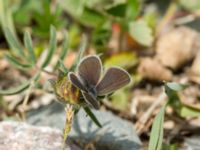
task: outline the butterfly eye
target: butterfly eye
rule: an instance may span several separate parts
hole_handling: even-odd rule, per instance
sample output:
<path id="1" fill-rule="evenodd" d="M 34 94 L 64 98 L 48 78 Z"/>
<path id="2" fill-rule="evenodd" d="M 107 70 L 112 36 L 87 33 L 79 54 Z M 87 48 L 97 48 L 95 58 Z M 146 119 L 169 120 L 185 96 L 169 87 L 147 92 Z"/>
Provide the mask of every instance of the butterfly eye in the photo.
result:
<path id="1" fill-rule="evenodd" d="M 98 56 L 94 55 L 86 57 L 79 63 L 78 68 L 78 74 L 82 80 L 86 82 L 88 84 L 86 85 L 91 85 L 96 86 L 96 84 L 97 84 L 99 80 L 101 75 L 102 65 L 101 61 Z"/>
<path id="2" fill-rule="evenodd" d="M 108 69 L 101 81 L 100 81 L 96 87 L 98 97 L 99 96 L 106 95 L 111 93 L 128 84 L 130 81 L 131 80 L 129 74 L 124 70 L 119 68 L 113 67 L 109 69 Z"/>

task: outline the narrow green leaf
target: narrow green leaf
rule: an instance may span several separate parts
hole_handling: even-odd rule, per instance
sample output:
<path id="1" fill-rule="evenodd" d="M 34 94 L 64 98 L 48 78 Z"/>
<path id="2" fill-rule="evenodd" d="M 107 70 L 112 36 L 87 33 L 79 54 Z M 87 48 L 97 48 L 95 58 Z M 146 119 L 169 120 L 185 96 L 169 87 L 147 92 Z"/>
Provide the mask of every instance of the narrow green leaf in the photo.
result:
<path id="1" fill-rule="evenodd" d="M 7 27 L 11 32 L 13 36 L 14 36 L 18 43 L 19 43 L 19 41 L 16 35 L 15 27 L 14 26 L 12 14 L 13 12 L 12 8 L 11 10 L 9 6 L 9 1 L 1 0 L 0 1 L 0 21 L 2 28 L 3 33 L 4 31 L 4 35 L 6 30 L 7 30 Z"/>
<path id="2" fill-rule="evenodd" d="M 59 59 L 55 67 L 56 68 L 57 68 L 61 65 L 60 62 L 62 62 L 65 58 L 66 55 L 68 51 L 69 43 L 68 35 L 65 31 L 64 38 L 61 51 Z"/>
<path id="3" fill-rule="evenodd" d="M 177 145 L 178 144 L 164 144 L 163 143 L 162 148 L 161 150 L 179 150 L 179 149 Z"/>
<path id="4" fill-rule="evenodd" d="M 77 18 L 80 22 L 86 26 L 92 27 L 95 28 L 100 25 L 105 21 L 105 18 L 101 13 L 94 9 L 92 9 L 88 7 L 84 7 L 83 11 L 80 16 L 75 16 L 75 18 Z"/>
<path id="5" fill-rule="evenodd" d="M 9 29 L 11 32 L 17 43 L 21 46 L 20 44 L 21 44 L 17 36 L 15 27 L 13 19 L 13 10 L 11 9 L 10 8 L 8 4 L 7 9 L 7 13 L 5 17 L 7 17 L 7 21 L 6 24 L 5 29 L 8 28 L 9 28 Z"/>
<path id="6" fill-rule="evenodd" d="M 28 81 L 27 81 L 23 83 L 17 87 L 6 90 L 0 90 L 0 95 L 14 95 L 19 93 L 25 90 L 30 86 L 30 82 Z"/>
<path id="7" fill-rule="evenodd" d="M 36 57 L 34 51 L 31 37 L 29 33 L 29 32 L 26 31 L 24 35 L 24 42 L 25 46 L 29 53 L 28 52 L 29 58 L 29 60 L 33 62 L 33 64 L 36 64 Z"/>
<path id="8" fill-rule="evenodd" d="M 115 17 L 125 17 L 126 7 L 127 7 L 125 3 L 121 3 L 116 5 L 115 3 L 115 5 L 110 7 L 106 9 L 106 12 L 110 15 L 114 16 Z"/>
<path id="9" fill-rule="evenodd" d="M 70 72 L 69 71 L 65 66 L 63 62 L 64 61 L 59 60 L 59 66 L 60 64 L 59 68 L 62 72 L 66 73 Z"/>
<path id="10" fill-rule="evenodd" d="M 70 71 L 74 71 L 76 68 L 78 64 L 83 56 L 84 53 L 86 49 L 87 43 L 87 37 L 84 35 L 82 39 L 82 42 L 79 49 L 79 53 L 74 63 L 70 69 Z"/>
<path id="11" fill-rule="evenodd" d="M 69 44 L 68 33 L 66 32 L 65 31 L 64 38 L 62 46 L 62 49 L 60 54 L 60 58 L 58 59 L 63 60 L 64 60 L 65 57 L 68 51 Z"/>
<path id="12" fill-rule="evenodd" d="M 7 29 L 6 27 L 5 32 L 5 36 L 8 43 L 10 47 L 14 54 L 16 54 L 18 56 L 25 56 L 24 51 L 23 53 L 23 49 L 21 45 L 17 40 L 8 27 Z"/>
<path id="13" fill-rule="evenodd" d="M 20 62 L 10 55 L 7 55 L 5 56 L 6 58 L 9 62 L 10 63 L 14 66 L 19 69 L 26 70 L 24 69 L 29 69 L 33 66 L 29 64 L 24 64 L 20 63 Z"/>
<path id="14" fill-rule="evenodd" d="M 56 31 L 55 27 L 51 26 L 50 33 L 50 39 L 48 51 L 46 58 L 43 63 L 42 66 L 42 68 L 44 68 L 49 64 L 51 60 L 55 50 L 56 50 L 56 46 L 57 42 L 56 37 Z"/>
<path id="15" fill-rule="evenodd" d="M 187 0 L 179 0 L 178 3 L 179 1 L 180 5 L 182 5 L 185 9 L 190 11 L 193 12 L 199 11 L 200 7 L 200 1 L 198 0 L 189 1 Z"/>
<path id="16" fill-rule="evenodd" d="M 39 72 L 35 74 L 31 79 L 32 80 L 35 82 L 37 82 L 39 80 L 41 73 L 42 72 Z"/>
<path id="17" fill-rule="evenodd" d="M 127 0 L 126 16 L 126 18 L 129 22 L 129 20 L 134 20 L 138 15 L 140 11 L 140 4 L 139 0 Z"/>
<path id="18" fill-rule="evenodd" d="M 150 136 L 150 141 L 149 145 L 148 150 L 160 150 L 162 145 L 163 137 L 163 129 L 164 117 L 166 105 L 166 103 L 161 109 L 157 115 L 156 116 L 153 123 Z"/>
<path id="19" fill-rule="evenodd" d="M 110 67 L 115 66 L 121 67 L 127 70 L 128 69 L 129 69 L 135 66 L 136 64 L 137 66 L 138 61 L 138 57 L 132 52 L 128 53 L 130 52 L 125 52 L 127 53 L 120 53 L 113 55 L 105 60 L 104 65 L 106 69 Z"/>
<path id="20" fill-rule="evenodd" d="M 24 91 L 25 90 L 30 86 L 31 82 L 32 82 L 36 83 L 39 79 L 41 73 L 39 72 L 37 73 L 29 80 L 24 82 L 18 86 L 10 89 L 4 90 L 0 90 L 0 95 L 14 95 Z"/>
<path id="21" fill-rule="evenodd" d="M 78 64 L 81 59 L 82 58 L 84 53 L 86 49 L 87 43 L 87 37 L 84 35 L 83 34 L 82 41 L 82 42 L 79 49 L 79 54 L 76 60 L 76 64 Z"/>
<path id="22" fill-rule="evenodd" d="M 92 120 L 97 126 L 101 128 L 102 126 L 98 120 L 89 107 L 84 107 L 84 109 L 85 111 Z"/>
<path id="23" fill-rule="evenodd" d="M 186 85 L 181 84 L 174 82 L 169 82 L 164 85 L 166 86 L 172 90 L 175 91 L 180 91 L 186 88 Z"/>
<path id="24" fill-rule="evenodd" d="M 169 100 L 168 99 L 168 104 L 182 117 L 199 117 L 200 115 L 200 109 L 197 107 L 195 107 L 189 104 L 185 103 L 184 103 L 181 101 L 179 96 L 177 92 L 182 90 L 187 87 L 186 86 L 186 85 L 181 84 L 173 82 L 170 82 L 165 84 L 165 91 L 167 95 Z"/>
<path id="25" fill-rule="evenodd" d="M 166 83 L 165 86 L 165 93 L 167 94 L 168 98 L 168 105 L 169 105 L 180 115 L 181 110 L 182 106 L 182 105 L 181 101 L 177 92 L 184 88 L 183 86 L 177 83 L 173 82 L 168 82 L 170 83 Z"/>
<path id="26" fill-rule="evenodd" d="M 127 0 L 127 2 L 115 4 L 112 6 L 106 9 L 106 12 L 110 15 L 114 16 L 115 17 L 120 17 L 129 21 L 133 21 L 137 16 L 139 14 L 140 8 L 140 4 L 138 0 Z"/>
<path id="27" fill-rule="evenodd" d="M 200 110 L 196 108 L 197 109 L 183 105 L 181 108 L 180 115 L 183 117 L 199 117 L 200 115 Z"/>

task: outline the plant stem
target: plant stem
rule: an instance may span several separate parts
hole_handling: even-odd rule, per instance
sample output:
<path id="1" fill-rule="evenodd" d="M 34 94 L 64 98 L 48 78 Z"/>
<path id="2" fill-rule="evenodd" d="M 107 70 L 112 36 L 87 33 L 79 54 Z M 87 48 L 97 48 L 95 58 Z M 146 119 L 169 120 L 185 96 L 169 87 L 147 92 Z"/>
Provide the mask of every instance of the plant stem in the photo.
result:
<path id="1" fill-rule="evenodd" d="M 177 5 L 176 1 L 172 1 L 170 5 L 167 10 L 167 11 L 164 16 L 162 20 L 161 20 L 159 24 L 156 32 L 156 36 L 159 36 L 166 27 L 170 22 L 174 16 L 174 15 L 177 10 Z"/>
<path id="2" fill-rule="evenodd" d="M 36 81 L 37 83 L 38 77 L 39 77 L 41 72 L 39 72 L 31 79 L 30 84 L 30 85 L 27 91 L 24 99 L 22 105 L 21 114 L 22 112 L 22 120 L 25 121 L 26 119 L 26 112 L 25 114 L 27 106 L 29 98 L 30 98 L 30 95 L 32 91 L 35 84 Z"/>
<path id="3" fill-rule="evenodd" d="M 72 124 L 74 113 L 74 109 L 72 105 L 68 104 L 65 109 L 66 113 L 66 121 L 64 131 L 64 136 L 63 141 L 62 150 L 64 150 L 65 146 L 65 143 L 69 134 L 69 133 L 71 130 Z"/>
<path id="4" fill-rule="evenodd" d="M 22 120 L 25 121 L 26 119 L 26 112 L 25 114 L 26 110 L 27 104 L 30 97 L 30 95 L 32 91 L 35 81 L 33 80 L 30 85 L 24 99 L 22 105 L 22 113 L 21 111 L 22 115 Z"/>

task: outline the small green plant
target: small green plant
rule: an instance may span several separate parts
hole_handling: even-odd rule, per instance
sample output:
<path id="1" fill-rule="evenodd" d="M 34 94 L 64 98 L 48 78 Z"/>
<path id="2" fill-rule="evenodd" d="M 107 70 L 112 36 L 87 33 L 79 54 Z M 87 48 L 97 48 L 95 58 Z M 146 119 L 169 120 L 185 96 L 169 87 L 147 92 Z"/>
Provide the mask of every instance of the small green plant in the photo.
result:
<path id="1" fill-rule="evenodd" d="M 167 106 L 168 106 L 172 107 L 175 112 L 181 117 L 196 117 L 200 116 L 200 109 L 197 108 L 188 104 L 184 103 L 181 101 L 179 96 L 178 93 L 179 92 L 186 88 L 186 85 L 179 84 L 174 82 L 170 82 L 165 84 L 165 92 L 168 98 L 168 100 L 162 107 L 159 112 L 156 116 L 153 123 L 151 131 L 149 146 L 149 150 L 160 150 L 162 146 L 163 136 L 163 129 L 165 110 Z"/>
<path id="2" fill-rule="evenodd" d="M 7 40 L 10 47 L 11 51 L 10 53 L 5 54 L 6 59 L 16 68 L 20 70 L 22 70 L 28 72 L 32 70 L 36 70 L 35 72 L 30 79 L 26 81 L 17 87 L 11 89 L 5 90 L 0 90 L 0 95 L 11 95 L 19 93 L 25 90 L 29 89 L 31 90 L 38 82 L 40 78 L 41 73 L 43 72 L 47 73 L 48 72 L 44 69 L 50 63 L 57 46 L 56 36 L 56 32 L 55 28 L 51 25 L 50 38 L 49 45 L 47 51 L 46 49 L 46 54 L 45 58 L 41 64 L 40 65 L 38 64 L 39 58 L 36 56 L 32 42 L 29 32 L 25 32 L 24 37 L 24 46 L 19 42 L 17 41 L 19 41 L 7 27 L 5 31 L 5 36 Z M 55 67 L 54 66 L 55 69 L 60 67 L 61 62 L 65 57 L 67 53 L 67 42 L 66 33 L 65 36 L 65 40 L 64 38 L 62 49 L 60 53 L 59 59 Z M 24 106 L 26 105 L 27 101 L 26 99 L 24 102 Z M 25 98 L 28 99 L 28 98 L 29 97 Z"/>
<path id="3" fill-rule="evenodd" d="M 178 97 L 177 92 L 178 91 L 180 91 L 184 89 L 184 86 L 180 84 L 172 82 L 173 83 L 166 83 L 165 86 L 165 93 L 167 94 L 168 98 L 168 99 L 167 103 L 164 104 L 157 115 L 156 116 L 153 123 L 151 131 L 149 146 L 148 150 L 161 150 L 163 138 L 163 128 L 164 120 L 165 110 L 166 108 L 172 101 L 177 102 L 178 99 L 175 99 Z"/>

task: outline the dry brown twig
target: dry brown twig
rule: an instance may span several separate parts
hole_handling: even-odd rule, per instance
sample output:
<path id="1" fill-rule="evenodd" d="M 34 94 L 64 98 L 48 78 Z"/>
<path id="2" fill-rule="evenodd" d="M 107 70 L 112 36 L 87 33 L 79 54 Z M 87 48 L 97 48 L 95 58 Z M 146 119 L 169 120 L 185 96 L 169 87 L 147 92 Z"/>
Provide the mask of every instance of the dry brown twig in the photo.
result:
<path id="1" fill-rule="evenodd" d="M 165 99 L 166 101 L 166 95 L 163 91 L 159 96 L 154 102 L 148 109 L 140 118 L 136 123 L 135 128 L 136 128 L 136 132 L 139 134 L 141 134 L 145 127 L 145 125 L 152 115 L 154 111 L 158 106 L 164 102 Z"/>

